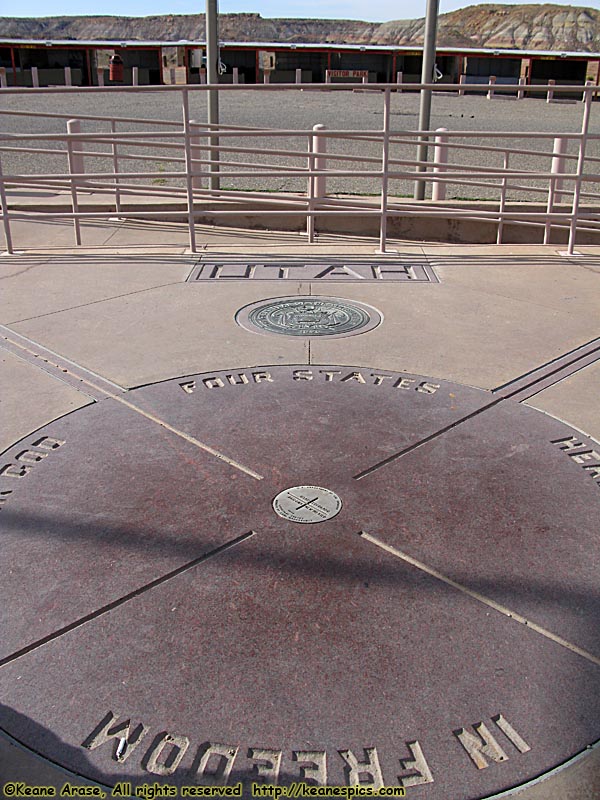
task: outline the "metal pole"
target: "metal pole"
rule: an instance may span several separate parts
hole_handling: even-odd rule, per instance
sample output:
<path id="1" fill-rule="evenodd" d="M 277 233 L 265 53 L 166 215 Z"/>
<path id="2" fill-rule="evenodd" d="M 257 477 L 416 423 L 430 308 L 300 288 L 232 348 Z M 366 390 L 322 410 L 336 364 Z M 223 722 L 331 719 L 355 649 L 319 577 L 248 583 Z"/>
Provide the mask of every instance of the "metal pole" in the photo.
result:
<path id="1" fill-rule="evenodd" d="M 219 64 L 220 58 L 218 40 L 218 0 L 206 0 L 206 14 L 207 80 L 209 85 L 217 86 L 219 78 Z M 207 120 L 210 125 L 219 125 L 219 113 L 218 90 L 210 88 L 207 93 L 208 97 Z M 209 188 L 214 191 L 219 189 L 219 179 L 217 174 L 211 174 L 209 180 Z M 216 149 L 211 151 L 210 162 L 219 162 L 219 153 Z M 216 163 L 209 163 L 209 173 L 219 173 L 219 165 Z M 219 142 L 217 137 L 210 137 L 210 145 L 218 148 Z"/>
<path id="2" fill-rule="evenodd" d="M 81 146 L 78 142 L 74 143 L 70 134 L 77 134 L 81 132 L 81 124 L 79 120 L 75 119 L 67 120 L 67 151 L 69 170 L 70 175 L 83 173 L 83 156 L 75 150 Z M 72 210 L 74 214 L 78 214 L 79 211 L 76 179 L 71 176 L 70 182 L 71 188 Z M 73 219 L 76 245 L 81 246 L 81 238 L 80 221 L 78 216 L 74 216 Z"/>
<path id="3" fill-rule="evenodd" d="M 437 20 L 439 8 L 439 0 L 427 0 L 426 19 L 425 25 L 423 55 L 421 83 L 432 83 L 435 57 L 437 26 Z M 419 119 L 418 127 L 421 131 L 430 129 L 431 103 L 432 91 L 424 88 L 421 92 Z M 418 149 L 417 160 L 423 162 L 427 160 L 427 139 L 421 137 Z M 422 201 L 425 197 L 425 181 L 415 181 L 414 199 Z M 425 172 L 425 165 L 417 165 L 417 172 Z"/>
<path id="4" fill-rule="evenodd" d="M 119 181 L 118 174 L 119 170 L 118 157 L 118 151 L 117 144 L 113 141 L 116 137 L 116 122 L 113 118 L 111 121 L 111 131 L 113 140 L 112 147 L 112 154 L 115 189 L 115 209 L 118 216 L 121 212 L 121 196 L 119 186 Z"/>
<path id="5" fill-rule="evenodd" d="M 203 140 L 200 134 L 200 130 L 206 131 L 206 127 L 202 122 L 195 120 L 190 121 L 191 136 L 190 136 L 193 172 L 205 170 L 202 162 L 206 160 L 202 149 Z M 203 178 L 199 176 L 195 176 L 192 180 L 192 189 L 199 190 L 203 189 Z M 210 154 L 207 155 L 208 159 L 210 159 Z"/>
<path id="6" fill-rule="evenodd" d="M 438 135 L 435 138 L 433 166 L 433 171 L 438 173 L 446 171 L 448 159 L 448 138 L 443 134 L 447 133 L 448 129 L 442 127 L 435 130 Z M 434 181 L 432 189 L 432 201 L 443 201 L 446 197 L 446 184 L 441 181 Z"/>
<path id="7" fill-rule="evenodd" d="M 307 209 L 310 213 L 314 208 L 315 184 L 316 179 L 314 175 L 309 175 L 307 186 Z M 315 135 L 307 137 L 308 149 L 308 170 L 310 174 L 315 171 Z M 309 213 L 307 216 L 307 231 L 308 243 L 314 243 L 315 231 L 315 216 Z"/>
<path id="8" fill-rule="evenodd" d="M 502 244 L 504 223 L 504 217 L 506 202 L 507 184 L 507 180 L 506 176 L 503 176 L 501 190 L 498 220 L 497 237 L 496 244 L 498 245 Z M 503 168 L 504 172 L 508 172 L 510 154 L 508 150 L 504 152 Z"/>
<path id="9" fill-rule="evenodd" d="M 9 255 L 14 253 L 13 245 L 10 227 L 8 204 L 2 170 L 1 159 L 0 160 L 0 203 L 2 211 L 2 218 L 3 222 L 6 248 L 6 251 Z"/>
<path id="10" fill-rule="evenodd" d="M 326 170 L 326 159 L 321 155 L 327 151 L 327 139 L 318 135 L 319 131 L 326 130 L 326 125 L 318 124 L 313 126 L 312 147 L 315 156 L 314 165 L 314 171 Z M 326 179 L 325 175 L 319 175 L 314 177 L 314 195 L 318 200 L 326 196 Z"/>
<path id="11" fill-rule="evenodd" d="M 187 193 L 188 219 L 188 224 L 190 252 L 197 253 L 195 231 L 194 199 L 193 190 L 193 181 L 192 174 L 193 170 L 192 151 L 192 141 L 190 126 L 190 116 L 188 90 L 183 88 L 182 93 L 182 102 L 184 133 L 184 147 Z"/>
<path id="12" fill-rule="evenodd" d="M 568 146 L 568 139 L 565 137 L 555 137 L 553 147 L 553 156 L 551 166 L 551 173 L 566 173 L 566 160 L 564 157 L 567 152 Z M 558 203 L 562 202 L 563 178 L 558 179 L 554 179 L 555 195 L 554 199 Z"/>
<path id="13" fill-rule="evenodd" d="M 384 93 L 384 104 L 382 142 L 382 179 L 381 192 L 380 215 L 380 237 L 379 248 L 376 252 L 380 254 L 386 254 L 387 228 L 388 190 L 389 154 L 390 124 L 391 94 L 389 87 Z"/>
<path id="14" fill-rule="evenodd" d="M 589 132 L 589 123 L 594 91 L 590 82 L 586 82 L 586 88 L 584 92 L 585 103 L 584 108 L 576 173 L 571 214 L 571 218 L 569 236 L 567 250 L 567 255 L 571 256 L 574 255 L 575 240 L 576 238 L 580 199 L 582 183 L 582 179 L 585 163 L 585 153 Z"/>
<path id="15" fill-rule="evenodd" d="M 554 142 L 552 163 L 551 166 L 551 175 L 565 173 L 566 169 L 566 160 L 564 157 L 566 153 L 568 145 L 568 139 L 565 137 L 555 137 Z M 548 215 L 554 212 L 554 204 L 561 202 L 562 198 L 563 178 L 558 178 L 550 177 L 547 205 L 547 213 Z M 552 233 L 552 223 L 549 215 L 545 227 L 543 244 L 549 244 Z"/>

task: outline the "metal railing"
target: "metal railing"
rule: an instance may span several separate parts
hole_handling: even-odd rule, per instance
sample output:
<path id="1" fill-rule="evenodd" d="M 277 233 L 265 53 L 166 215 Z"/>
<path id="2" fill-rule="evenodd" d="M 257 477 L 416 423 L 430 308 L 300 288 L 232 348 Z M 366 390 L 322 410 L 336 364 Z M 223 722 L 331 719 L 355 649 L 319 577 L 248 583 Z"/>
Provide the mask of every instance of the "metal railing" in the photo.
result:
<path id="1" fill-rule="evenodd" d="M 69 93 L 175 92 L 180 96 L 182 121 L 84 114 L 71 118 L 66 114 L 0 108 L 0 117 L 66 121 L 66 130 L 53 133 L 0 133 L 0 199 L 6 251 L 14 252 L 11 222 L 21 219 L 72 219 L 76 244 L 81 245 L 81 221 L 114 217 L 156 218 L 157 210 L 126 207 L 126 199 L 163 201 L 160 218 L 187 216 L 190 251 L 196 252 L 196 221 L 206 216 L 230 218 L 247 212 L 265 219 L 304 216 L 308 241 L 315 241 L 317 219 L 334 217 L 378 219 L 380 252 L 386 253 L 389 220 L 416 218 L 477 221 L 495 225 L 497 243 L 502 243 L 507 225 L 541 229 L 544 243 L 550 243 L 553 230 L 568 231 L 567 253 L 573 255 L 578 233 L 599 233 L 600 213 L 588 205 L 597 202 L 600 156 L 589 155 L 588 146 L 600 140 L 600 134 L 590 133 L 590 116 L 597 87 L 547 86 L 548 95 L 581 93 L 582 102 L 574 107 L 581 120 L 579 132 L 506 131 L 398 130 L 391 129 L 392 98 L 398 84 L 370 85 L 368 90 L 382 93 L 382 129 L 332 130 L 318 124 L 306 130 L 214 125 L 190 119 L 190 93 L 210 90 L 251 92 L 278 91 L 286 101 L 292 91 L 348 91 L 348 84 L 245 85 L 90 88 L 5 89 L 0 96 Z M 7 192 L 16 189 L 65 191 L 70 198 L 70 210 L 16 210 L 10 207 Z M 462 96 L 465 92 L 483 93 L 489 100 L 501 93 L 520 96 L 521 87 L 462 83 L 455 85 L 402 84 L 402 91 L 429 89 Z M 431 200 L 409 201 L 397 197 L 417 180 L 432 186 Z M 44 156 L 45 172 L 26 172 L 12 167 L 23 154 Z M 80 200 L 89 193 L 111 196 L 115 205 L 101 210 L 87 210 Z M 377 190 L 380 199 L 376 203 L 363 193 L 348 194 L 348 184 L 354 192 L 358 183 Z M 448 188 L 472 194 L 470 203 L 447 201 Z M 425 138 L 434 161 L 415 159 L 418 143 Z M 531 199 L 540 197 L 541 209 L 531 209 Z M 53 169 L 65 164 L 60 172 L 46 171 L 51 161 Z M 91 126 L 105 126 L 107 130 L 83 130 Z M 270 188 L 274 180 L 286 187 Z M 100 167 L 89 169 L 90 159 Z"/>

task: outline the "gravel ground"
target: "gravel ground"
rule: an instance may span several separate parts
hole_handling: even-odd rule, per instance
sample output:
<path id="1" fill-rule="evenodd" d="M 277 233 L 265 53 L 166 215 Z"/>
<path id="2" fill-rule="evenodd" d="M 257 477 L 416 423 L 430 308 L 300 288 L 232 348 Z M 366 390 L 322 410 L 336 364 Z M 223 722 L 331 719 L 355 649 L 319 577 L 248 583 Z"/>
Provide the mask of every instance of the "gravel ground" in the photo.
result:
<path id="1" fill-rule="evenodd" d="M 307 130 L 318 123 L 335 130 L 375 130 L 381 128 L 383 117 L 383 95 L 375 91 L 313 92 L 230 92 L 223 92 L 220 101 L 221 124 L 300 130 Z M 573 101 L 547 104 L 544 99 L 528 98 L 520 101 L 500 95 L 491 101 L 479 96 L 459 96 L 441 93 L 433 95 L 432 128 L 445 127 L 452 131 L 499 131 L 498 138 L 467 140 L 470 144 L 502 147 L 512 151 L 515 147 L 548 152 L 553 147 L 549 140 L 516 140 L 502 136 L 502 132 L 542 131 L 552 134 L 578 132 L 581 127 L 583 105 Z M 91 94 L 84 91 L 76 94 L 0 96 L 0 111 L 13 110 L 64 114 L 74 117 L 86 114 L 178 121 L 182 119 L 180 95 L 176 92 Z M 263 148 L 306 150 L 306 139 L 296 138 L 262 140 L 249 136 L 234 141 L 252 152 L 230 156 L 248 167 L 270 164 L 305 167 L 306 159 L 257 154 L 254 149 Z M 1 153 L 4 174 L 28 174 L 65 171 L 65 156 L 24 153 Z M 223 187 L 248 190 L 305 191 L 306 178 L 223 178 Z M 419 95 L 415 93 L 393 93 L 392 98 L 392 130 L 409 131 L 417 128 Z M 64 132 L 66 120 L 2 115 L 2 131 L 9 133 L 37 133 Z M 120 171 L 180 171 L 183 164 L 160 162 L 156 156 L 167 154 L 154 148 L 135 149 L 122 147 L 120 152 L 150 156 L 149 160 L 122 160 Z M 327 185 L 329 192 L 379 194 L 380 180 L 353 175 L 346 178 L 329 178 Z M 476 150 L 450 153 L 450 162 L 474 166 L 502 166 L 503 154 Z M 340 154 L 359 154 L 381 159 L 381 144 L 341 140 L 328 142 L 328 151 Z M 448 199 L 470 198 L 497 199 L 500 191 L 496 188 L 454 185 L 448 188 Z M 549 156 L 520 156 L 512 153 L 509 167 L 517 169 L 550 169 Z M 201 122 L 207 120 L 204 93 L 193 91 L 190 95 L 191 117 Z M 543 186 L 542 182 L 522 181 L 530 190 L 509 191 L 509 200 L 545 200 L 544 195 L 531 190 L 533 186 Z M 104 171 L 112 169 L 112 160 L 86 157 L 86 171 Z M 393 179 L 390 184 L 391 195 L 412 196 L 412 183 Z M 396 144 L 392 151 L 392 158 L 415 158 L 415 145 Z M 590 133 L 600 135 L 600 113 L 596 102 L 592 108 Z M 181 179 L 158 177 L 149 180 L 156 187 L 183 183 Z M 359 170 L 362 166 L 333 160 L 328 161 L 329 168 Z M 83 122 L 83 131 L 108 131 L 107 123 Z M 588 142 L 587 154 L 600 158 L 600 139 Z M 152 130 L 153 126 L 123 125 L 118 130 Z M 65 148 L 57 143 L 40 143 L 41 148 Z M 89 149 L 108 151 L 107 146 L 89 145 Z M 569 153 L 576 153 L 576 142 L 570 142 Z M 588 184 L 587 191 L 597 191 L 597 184 Z M 371 164 L 362 169 L 376 169 L 378 164 Z M 575 161 L 570 161 L 569 172 L 574 169 Z M 588 174 L 596 165 L 588 164 Z M 183 152 L 172 151 L 180 158 Z"/>

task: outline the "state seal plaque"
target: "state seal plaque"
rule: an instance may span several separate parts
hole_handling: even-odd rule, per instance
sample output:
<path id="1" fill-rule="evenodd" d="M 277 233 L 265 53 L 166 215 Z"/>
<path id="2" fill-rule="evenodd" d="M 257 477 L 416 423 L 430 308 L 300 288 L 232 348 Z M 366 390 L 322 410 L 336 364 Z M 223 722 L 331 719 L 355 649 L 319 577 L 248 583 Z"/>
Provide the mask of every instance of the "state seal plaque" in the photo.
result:
<path id="1" fill-rule="evenodd" d="M 236 315 L 236 321 L 243 327 L 254 332 L 299 337 L 344 337 L 366 332 L 378 326 L 382 320 L 382 315 L 374 308 L 365 304 L 331 297 L 292 296 L 263 301 L 242 308 Z"/>

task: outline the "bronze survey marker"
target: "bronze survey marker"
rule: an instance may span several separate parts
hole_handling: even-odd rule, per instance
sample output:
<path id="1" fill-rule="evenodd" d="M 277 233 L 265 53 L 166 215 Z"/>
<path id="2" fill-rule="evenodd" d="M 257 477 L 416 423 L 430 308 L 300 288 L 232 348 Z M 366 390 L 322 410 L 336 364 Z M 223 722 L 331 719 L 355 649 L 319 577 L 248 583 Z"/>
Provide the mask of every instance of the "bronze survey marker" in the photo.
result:
<path id="1" fill-rule="evenodd" d="M 377 327 L 384 320 L 381 314 L 375 307 L 356 301 L 350 301 L 328 296 L 300 296 L 296 295 L 258 301 L 242 308 L 237 312 L 235 320 L 242 327 L 256 333 L 291 336 L 306 338 L 320 337 L 339 338 L 365 333 Z"/>
<path id="2" fill-rule="evenodd" d="M 5 731 L 46 758 L 104 784 L 165 782 L 180 785 L 261 780 L 287 786 L 300 779 L 332 784 L 404 785 L 409 797 L 437 800 L 486 797 L 531 780 L 579 753 L 600 737 L 600 628 L 598 529 L 600 505 L 600 446 L 562 423 L 515 402 L 522 385 L 495 394 L 431 378 L 362 367 L 299 365 L 238 369 L 174 379 L 101 400 L 37 430 L 4 453 L 0 462 L 2 627 L 0 680 Z"/>

